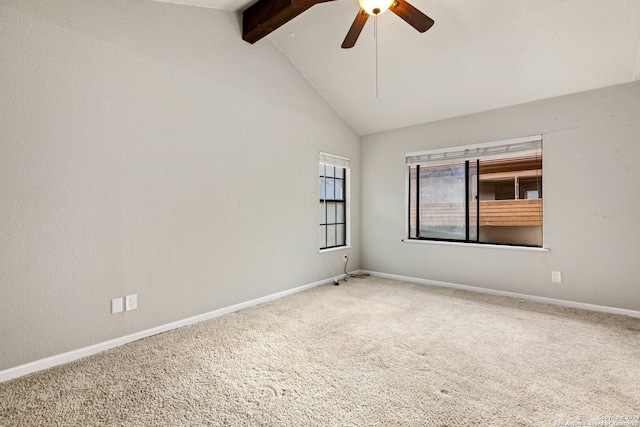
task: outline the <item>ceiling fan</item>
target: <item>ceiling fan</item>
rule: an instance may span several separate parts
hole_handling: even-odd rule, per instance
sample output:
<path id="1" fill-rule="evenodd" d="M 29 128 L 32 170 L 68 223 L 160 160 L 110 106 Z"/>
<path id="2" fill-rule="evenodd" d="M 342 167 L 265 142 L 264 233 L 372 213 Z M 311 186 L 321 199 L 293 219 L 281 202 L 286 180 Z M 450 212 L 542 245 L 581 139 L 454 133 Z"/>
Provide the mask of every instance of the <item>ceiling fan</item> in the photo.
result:
<path id="1" fill-rule="evenodd" d="M 335 0 L 259 0 L 243 12 L 243 39 L 250 43 L 254 43 L 316 4 Z M 350 48 L 354 46 L 370 14 L 376 16 L 386 11 L 390 10 L 418 31 L 423 32 L 427 31 L 434 23 L 432 19 L 404 0 L 359 0 L 361 7 L 343 43 L 341 48 Z"/>
<path id="2" fill-rule="evenodd" d="M 350 48 L 354 46 L 369 16 L 372 15 L 376 16 L 387 10 L 390 10 L 418 31 L 422 33 L 428 30 L 434 24 L 433 20 L 405 0 L 360 0 L 360 9 L 341 46 L 343 48 Z"/>

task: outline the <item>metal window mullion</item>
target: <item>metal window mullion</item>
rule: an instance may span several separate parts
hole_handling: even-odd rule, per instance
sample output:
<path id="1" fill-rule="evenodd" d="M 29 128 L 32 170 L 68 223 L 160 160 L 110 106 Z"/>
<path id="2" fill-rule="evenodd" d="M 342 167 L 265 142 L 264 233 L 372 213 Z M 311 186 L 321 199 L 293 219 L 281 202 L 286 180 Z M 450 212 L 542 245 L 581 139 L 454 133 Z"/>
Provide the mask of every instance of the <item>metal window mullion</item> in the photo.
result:
<path id="1" fill-rule="evenodd" d="M 408 227 L 407 231 L 407 235 L 410 240 L 411 236 L 411 166 L 409 166 L 408 169 L 408 195 L 407 204 L 407 223 Z"/>
<path id="2" fill-rule="evenodd" d="M 475 197 L 476 207 L 476 242 L 480 242 L 480 174 L 479 159 L 476 159 L 476 193 Z"/>
<path id="3" fill-rule="evenodd" d="M 324 178 L 324 193 L 325 197 L 320 201 L 323 203 L 323 207 L 325 211 L 324 213 L 325 215 L 325 224 L 324 222 L 325 230 L 325 243 L 323 247 L 320 249 L 324 249 L 328 248 L 328 226 L 327 205 L 326 193 L 327 187 L 327 181 L 326 172 L 324 173 L 326 174 L 321 177 Z"/>
<path id="4" fill-rule="evenodd" d="M 469 194 L 470 189 L 469 180 L 469 162 L 468 159 L 465 163 L 465 241 L 469 242 L 470 235 L 469 230 L 470 221 Z"/>
<path id="5" fill-rule="evenodd" d="M 416 168 L 416 238 L 419 239 L 421 238 L 420 231 L 420 165 L 417 165 Z"/>
<path id="6" fill-rule="evenodd" d="M 327 199 L 322 199 L 325 217 L 325 224 L 324 222 L 325 230 L 325 244 L 323 248 L 320 249 L 325 249 L 329 247 L 328 244 L 328 231 L 329 225 L 328 218 L 328 214 Z M 326 187 L 325 190 L 326 192 Z"/>
<path id="7" fill-rule="evenodd" d="M 343 213 L 343 221 L 344 227 L 342 239 L 345 247 L 347 244 L 347 211 L 346 206 L 347 194 L 347 172 L 346 168 L 342 168 L 342 174 L 343 178 L 342 179 L 343 183 L 342 187 L 343 187 L 342 193 Z M 337 211 L 336 214 L 337 216 Z"/>

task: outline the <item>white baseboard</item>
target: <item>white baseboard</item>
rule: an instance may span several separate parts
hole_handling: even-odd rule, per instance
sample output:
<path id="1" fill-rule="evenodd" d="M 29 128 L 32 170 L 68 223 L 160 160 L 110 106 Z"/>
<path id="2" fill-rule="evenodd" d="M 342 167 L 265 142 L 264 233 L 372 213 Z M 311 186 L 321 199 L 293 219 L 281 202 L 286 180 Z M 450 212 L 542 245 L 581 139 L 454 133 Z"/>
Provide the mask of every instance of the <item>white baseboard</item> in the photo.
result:
<path id="1" fill-rule="evenodd" d="M 614 314 L 623 315 L 636 318 L 640 318 L 640 311 L 591 304 L 530 295 L 471 286 L 452 283 L 391 274 L 364 270 L 362 272 L 375 276 L 427 285 L 457 289 L 492 295 L 503 296 L 530 301 L 567 307 Z"/>
<path id="2" fill-rule="evenodd" d="M 92 355 L 144 338 L 184 326 L 204 321 L 256 305 L 271 301 L 321 285 L 334 282 L 334 277 L 316 282 L 241 303 L 202 314 L 118 338 L 61 354 L 0 371 L 0 383 L 8 381 L 25 375 L 74 361 Z M 345 276 L 340 274 L 339 279 Z"/>
<path id="3" fill-rule="evenodd" d="M 334 282 L 333 277 L 316 282 L 216 310 L 139 332 L 97 344 L 39 360 L 15 367 L 0 371 L 0 383 L 7 381 L 32 373 L 67 363 L 141 339 L 184 326 L 204 321 L 256 305 L 274 300 L 321 285 Z M 640 319 L 640 311 L 583 303 L 496 290 L 452 283 L 364 270 L 359 270 L 350 273 L 367 273 L 374 276 L 428 285 L 464 290 L 492 295 L 496 295 L 567 307 L 629 316 Z M 339 275 L 340 280 L 345 275 Z"/>

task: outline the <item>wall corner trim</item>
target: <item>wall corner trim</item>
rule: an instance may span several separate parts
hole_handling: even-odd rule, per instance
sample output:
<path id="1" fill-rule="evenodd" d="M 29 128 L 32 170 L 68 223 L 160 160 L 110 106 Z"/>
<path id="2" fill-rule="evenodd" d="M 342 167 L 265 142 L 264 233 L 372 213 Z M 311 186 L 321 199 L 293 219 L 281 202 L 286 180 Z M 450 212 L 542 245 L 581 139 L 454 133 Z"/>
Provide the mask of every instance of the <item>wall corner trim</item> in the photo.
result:
<path id="1" fill-rule="evenodd" d="M 591 304 L 538 296 L 510 292 L 459 284 L 405 276 L 365 270 L 362 270 L 363 273 L 368 273 L 373 276 L 427 285 L 463 290 L 491 295 L 501 296 L 541 303 L 586 310 L 627 316 L 636 318 L 640 318 L 640 311 Z"/>
<path id="2" fill-rule="evenodd" d="M 326 279 L 280 292 L 244 302 L 205 313 L 156 327 L 138 332 L 111 340 L 46 358 L 0 371 L 0 383 L 14 379 L 43 370 L 68 363 L 151 336 L 174 329 L 208 320 L 243 309 L 271 301 L 325 284 L 334 283 L 334 277 Z M 343 278 L 344 274 L 338 277 Z"/>

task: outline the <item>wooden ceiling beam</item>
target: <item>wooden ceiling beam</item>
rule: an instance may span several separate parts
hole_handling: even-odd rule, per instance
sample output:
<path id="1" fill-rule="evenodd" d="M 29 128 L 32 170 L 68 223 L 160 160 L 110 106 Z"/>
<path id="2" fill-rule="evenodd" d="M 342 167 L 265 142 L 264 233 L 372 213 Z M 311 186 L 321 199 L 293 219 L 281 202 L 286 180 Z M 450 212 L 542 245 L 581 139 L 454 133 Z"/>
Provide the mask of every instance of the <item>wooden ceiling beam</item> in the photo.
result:
<path id="1" fill-rule="evenodd" d="M 259 40 L 308 9 L 316 4 L 334 0 L 259 0 L 243 12 L 243 40 L 252 44 Z"/>

